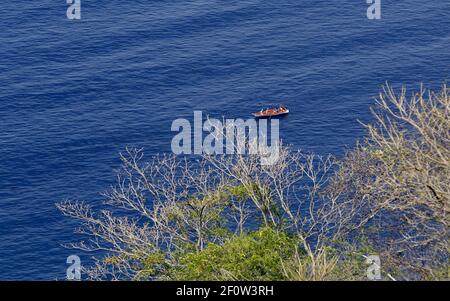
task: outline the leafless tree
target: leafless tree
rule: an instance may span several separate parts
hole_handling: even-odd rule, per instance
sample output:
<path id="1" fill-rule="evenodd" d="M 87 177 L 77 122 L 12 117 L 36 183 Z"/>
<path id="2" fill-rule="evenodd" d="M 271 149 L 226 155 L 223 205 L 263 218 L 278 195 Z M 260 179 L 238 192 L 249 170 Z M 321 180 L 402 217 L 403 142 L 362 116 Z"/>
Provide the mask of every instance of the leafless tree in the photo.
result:
<path id="1" fill-rule="evenodd" d="M 217 233 L 218 229 L 234 229 L 235 235 L 245 233 L 248 224 L 269 226 L 282 231 L 289 231 L 299 236 L 303 242 L 303 248 L 311 255 L 322 252 L 324 239 L 332 232 L 336 235 L 345 228 L 343 223 L 352 220 L 344 214 L 356 214 L 355 208 L 344 209 L 349 203 L 339 204 L 337 195 L 331 200 L 321 191 L 333 173 L 334 159 L 330 156 L 325 158 L 296 151 L 280 144 L 278 161 L 272 165 L 263 165 L 259 154 L 237 153 L 230 155 L 204 155 L 200 158 L 178 157 L 166 155 L 153 157 L 150 162 L 144 162 L 143 150 L 129 149 L 121 155 L 122 165 L 117 177 L 117 184 L 104 194 L 106 207 L 97 214 L 85 203 L 67 201 L 57 204 L 62 213 L 83 222 L 78 232 L 89 239 L 69 246 L 88 251 L 104 251 L 107 255 L 97 261 L 95 266 L 87 271 L 90 277 L 96 279 L 138 279 L 143 275 L 149 278 L 164 279 L 164 267 L 177 265 L 174 254 L 189 251 L 200 251 L 210 242 L 220 243 L 228 237 Z M 147 272 L 142 262 L 156 259 L 162 253 L 162 258 Z M 120 215 L 118 209 L 127 212 Z"/>
<path id="2" fill-rule="evenodd" d="M 419 278 L 428 277 L 436 265 L 447 265 L 448 260 L 450 188 L 450 112 L 449 90 L 445 85 L 438 94 L 422 89 L 408 98 L 404 87 L 398 95 L 388 84 L 377 99 L 372 111 L 376 122 L 366 125 L 368 133 L 366 140 L 347 155 L 329 189 L 334 192 L 341 191 L 347 200 L 357 204 L 359 200 L 368 200 L 363 205 L 373 213 L 366 215 L 369 219 L 378 216 L 384 221 L 378 232 L 380 253 L 384 254 L 386 261 L 396 262 L 397 267 L 410 268 L 419 274 Z M 390 238 L 382 240 L 381 236 Z"/>
<path id="3" fill-rule="evenodd" d="M 377 250 L 391 262 L 409 257 L 418 258 L 421 253 L 427 261 L 448 257 L 449 168 L 450 161 L 449 140 L 449 100 L 446 86 L 439 94 L 420 92 L 407 101 L 404 89 L 398 96 L 388 86 L 380 96 L 373 111 L 376 122 L 367 126 L 368 138 L 339 160 L 331 156 L 323 157 L 295 150 L 280 143 L 278 161 L 270 165 L 260 163 L 263 153 L 241 153 L 242 147 L 258 149 L 257 142 L 240 135 L 233 141 L 234 153 L 230 155 L 210 154 L 195 157 L 187 156 L 158 155 L 145 162 L 143 150 L 128 149 L 121 156 L 122 165 L 117 175 L 117 183 L 104 194 L 104 204 L 99 211 L 82 202 L 67 201 L 56 204 L 63 214 L 79 220 L 82 224 L 78 232 L 87 239 L 69 246 L 88 251 L 103 251 L 102 255 L 87 272 L 91 279 L 170 279 L 166 269 L 179 265 L 176 255 L 185 252 L 200 252 L 211 243 L 221 244 L 228 239 L 264 225 L 297 236 L 301 242 L 294 265 L 283 269 L 294 279 L 323 279 L 338 263 L 341 257 L 329 253 L 328 248 L 333 247 L 336 241 L 345 241 L 350 244 L 378 219 L 384 223 L 373 243 L 379 246 Z M 308 258 L 308 265 L 301 260 Z M 301 258 L 300 253 L 307 255 Z"/>

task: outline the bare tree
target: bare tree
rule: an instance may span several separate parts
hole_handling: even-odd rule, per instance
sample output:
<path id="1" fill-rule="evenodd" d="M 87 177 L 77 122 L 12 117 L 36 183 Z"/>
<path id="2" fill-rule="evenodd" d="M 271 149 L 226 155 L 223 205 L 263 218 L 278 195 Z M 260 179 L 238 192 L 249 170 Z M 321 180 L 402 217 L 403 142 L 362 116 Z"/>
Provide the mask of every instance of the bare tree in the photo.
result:
<path id="1" fill-rule="evenodd" d="M 352 209 L 344 209 L 349 203 L 339 203 L 337 195 L 330 201 L 322 191 L 333 171 L 335 163 L 332 157 L 324 158 L 293 151 L 288 147 L 280 145 L 278 161 L 272 165 L 261 164 L 260 155 L 236 152 L 232 155 L 205 155 L 201 158 L 178 158 L 174 156 L 154 156 L 150 162 L 143 162 L 143 150 L 129 149 L 121 155 L 122 165 L 117 177 L 117 183 L 104 195 L 105 208 L 97 214 L 84 203 L 67 201 L 57 204 L 62 213 L 83 222 L 78 232 L 89 239 L 69 246 L 88 251 L 103 251 L 106 255 L 98 260 L 95 266 L 87 271 L 90 277 L 96 279 L 138 279 L 142 278 L 165 279 L 164 268 L 177 265 L 176 254 L 183 252 L 201 252 L 210 242 L 221 243 L 231 236 L 241 234 L 253 227 L 266 226 L 298 235 L 302 242 L 302 248 L 311 256 L 323 253 L 325 238 L 333 232 L 336 236 L 344 227 L 343 222 L 351 221 L 349 217 L 342 219 L 343 215 L 357 213 Z M 243 141 L 237 141 L 235 147 Z M 247 144 L 255 142 L 247 140 Z M 225 235 L 226 229 L 231 231 Z"/>
<path id="2" fill-rule="evenodd" d="M 449 167 L 450 162 L 449 137 L 449 100 L 446 86 L 439 94 L 420 92 L 407 101 L 404 89 L 398 97 L 388 86 L 380 96 L 373 111 L 376 122 L 367 126 L 368 138 L 340 160 L 330 156 L 323 157 L 294 150 L 280 142 L 276 164 L 261 164 L 261 157 L 265 154 L 256 141 L 238 135 L 232 145 L 234 152 L 230 155 L 210 154 L 194 157 L 158 155 L 145 162 L 143 150 L 128 149 L 121 156 L 122 166 L 118 172 L 116 184 L 104 194 L 104 207 L 99 211 L 81 202 L 65 201 L 57 205 L 63 214 L 79 220 L 82 225 L 78 231 L 86 240 L 68 246 L 88 251 L 103 251 L 102 255 L 87 272 L 91 279 L 170 279 L 169 268 L 181 266 L 177 255 L 189 252 L 201 252 L 211 243 L 222 244 L 227 240 L 263 226 L 296 236 L 300 242 L 297 254 L 290 263 L 281 262 L 287 278 L 316 280 L 326 279 L 331 271 L 346 257 L 328 250 L 336 247 L 336 241 L 345 241 L 350 247 L 341 249 L 342 252 L 354 252 L 356 238 L 366 235 L 369 226 L 379 226 L 371 241 L 385 261 L 395 264 L 408 257 L 408 265 L 420 271 L 422 279 L 433 263 L 444 263 L 448 256 Z M 241 152 L 243 145 L 248 149 L 258 149 L 257 153 Z M 428 262 L 419 266 L 415 263 L 419 257 Z"/>
<path id="3" fill-rule="evenodd" d="M 363 204 L 372 214 L 365 215 L 369 218 L 379 217 L 382 224 L 377 234 L 380 253 L 385 254 L 386 261 L 394 262 L 402 269 L 410 268 L 420 274 L 420 279 L 428 276 L 434 266 L 446 265 L 448 258 L 449 221 L 448 216 L 450 203 L 450 112 L 449 90 L 445 85 L 438 94 L 422 89 L 408 98 L 404 87 L 398 95 L 391 87 L 386 86 L 376 100 L 375 108 L 371 109 L 376 122 L 366 125 L 368 135 L 364 142 L 346 156 L 338 173 L 329 189 L 334 192 L 341 191 L 345 199 L 358 204 L 358 200 L 368 200 Z"/>

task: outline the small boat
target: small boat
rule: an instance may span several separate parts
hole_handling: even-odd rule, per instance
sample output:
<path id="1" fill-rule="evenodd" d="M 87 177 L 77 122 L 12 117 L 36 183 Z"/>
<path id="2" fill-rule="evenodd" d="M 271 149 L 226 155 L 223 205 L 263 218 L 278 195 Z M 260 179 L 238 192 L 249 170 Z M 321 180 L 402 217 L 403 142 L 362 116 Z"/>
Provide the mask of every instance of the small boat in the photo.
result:
<path id="1" fill-rule="evenodd" d="M 289 108 L 288 110 L 285 106 L 281 106 L 277 108 L 273 108 L 263 109 L 261 111 L 254 113 L 252 113 L 254 117 L 259 118 L 266 118 L 276 116 L 284 115 L 289 113 Z"/>

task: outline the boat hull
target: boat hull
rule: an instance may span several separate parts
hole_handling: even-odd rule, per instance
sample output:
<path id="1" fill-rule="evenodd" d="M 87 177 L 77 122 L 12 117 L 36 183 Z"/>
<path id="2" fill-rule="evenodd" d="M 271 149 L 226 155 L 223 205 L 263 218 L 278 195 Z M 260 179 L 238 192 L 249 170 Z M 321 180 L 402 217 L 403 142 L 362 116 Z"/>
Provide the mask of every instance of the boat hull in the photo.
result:
<path id="1" fill-rule="evenodd" d="M 256 118 L 268 118 L 278 116 L 287 115 L 289 112 L 289 110 L 286 110 L 286 111 L 274 113 L 268 113 L 265 114 L 261 112 L 253 113 L 253 116 Z"/>

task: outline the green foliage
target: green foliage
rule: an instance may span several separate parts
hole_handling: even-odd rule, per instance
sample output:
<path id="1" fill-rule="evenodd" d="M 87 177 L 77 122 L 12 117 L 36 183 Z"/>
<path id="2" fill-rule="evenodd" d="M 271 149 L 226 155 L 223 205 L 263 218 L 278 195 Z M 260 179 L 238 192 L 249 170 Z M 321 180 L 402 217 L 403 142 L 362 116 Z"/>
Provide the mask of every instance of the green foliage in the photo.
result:
<path id="1" fill-rule="evenodd" d="M 182 255 L 179 259 L 180 265 L 169 272 L 171 279 L 176 280 L 286 280 L 281 264 L 281 260 L 287 259 L 293 256 L 295 249 L 296 241 L 286 233 L 280 233 L 270 228 L 263 228 L 258 231 L 235 237 L 227 241 L 222 245 L 210 244 L 203 250 L 197 253 L 191 253 Z"/>
<path id="2" fill-rule="evenodd" d="M 165 258 L 165 254 L 161 252 L 156 252 L 158 253 L 152 253 L 139 258 L 142 262 L 143 268 L 139 274 L 138 275 L 138 279 L 149 279 L 150 277 L 154 277 L 158 275 L 158 273 L 159 267 L 163 265 L 164 263 Z"/>
<path id="3" fill-rule="evenodd" d="M 230 192 L 231 196 L 232 196 L 239 200 L 243 200 L 249 197 L 249 194 L 247 190 L 244 186 L 245 185 L 236 185 L 234 186 L 228 186 L 227 189 Z"/>

